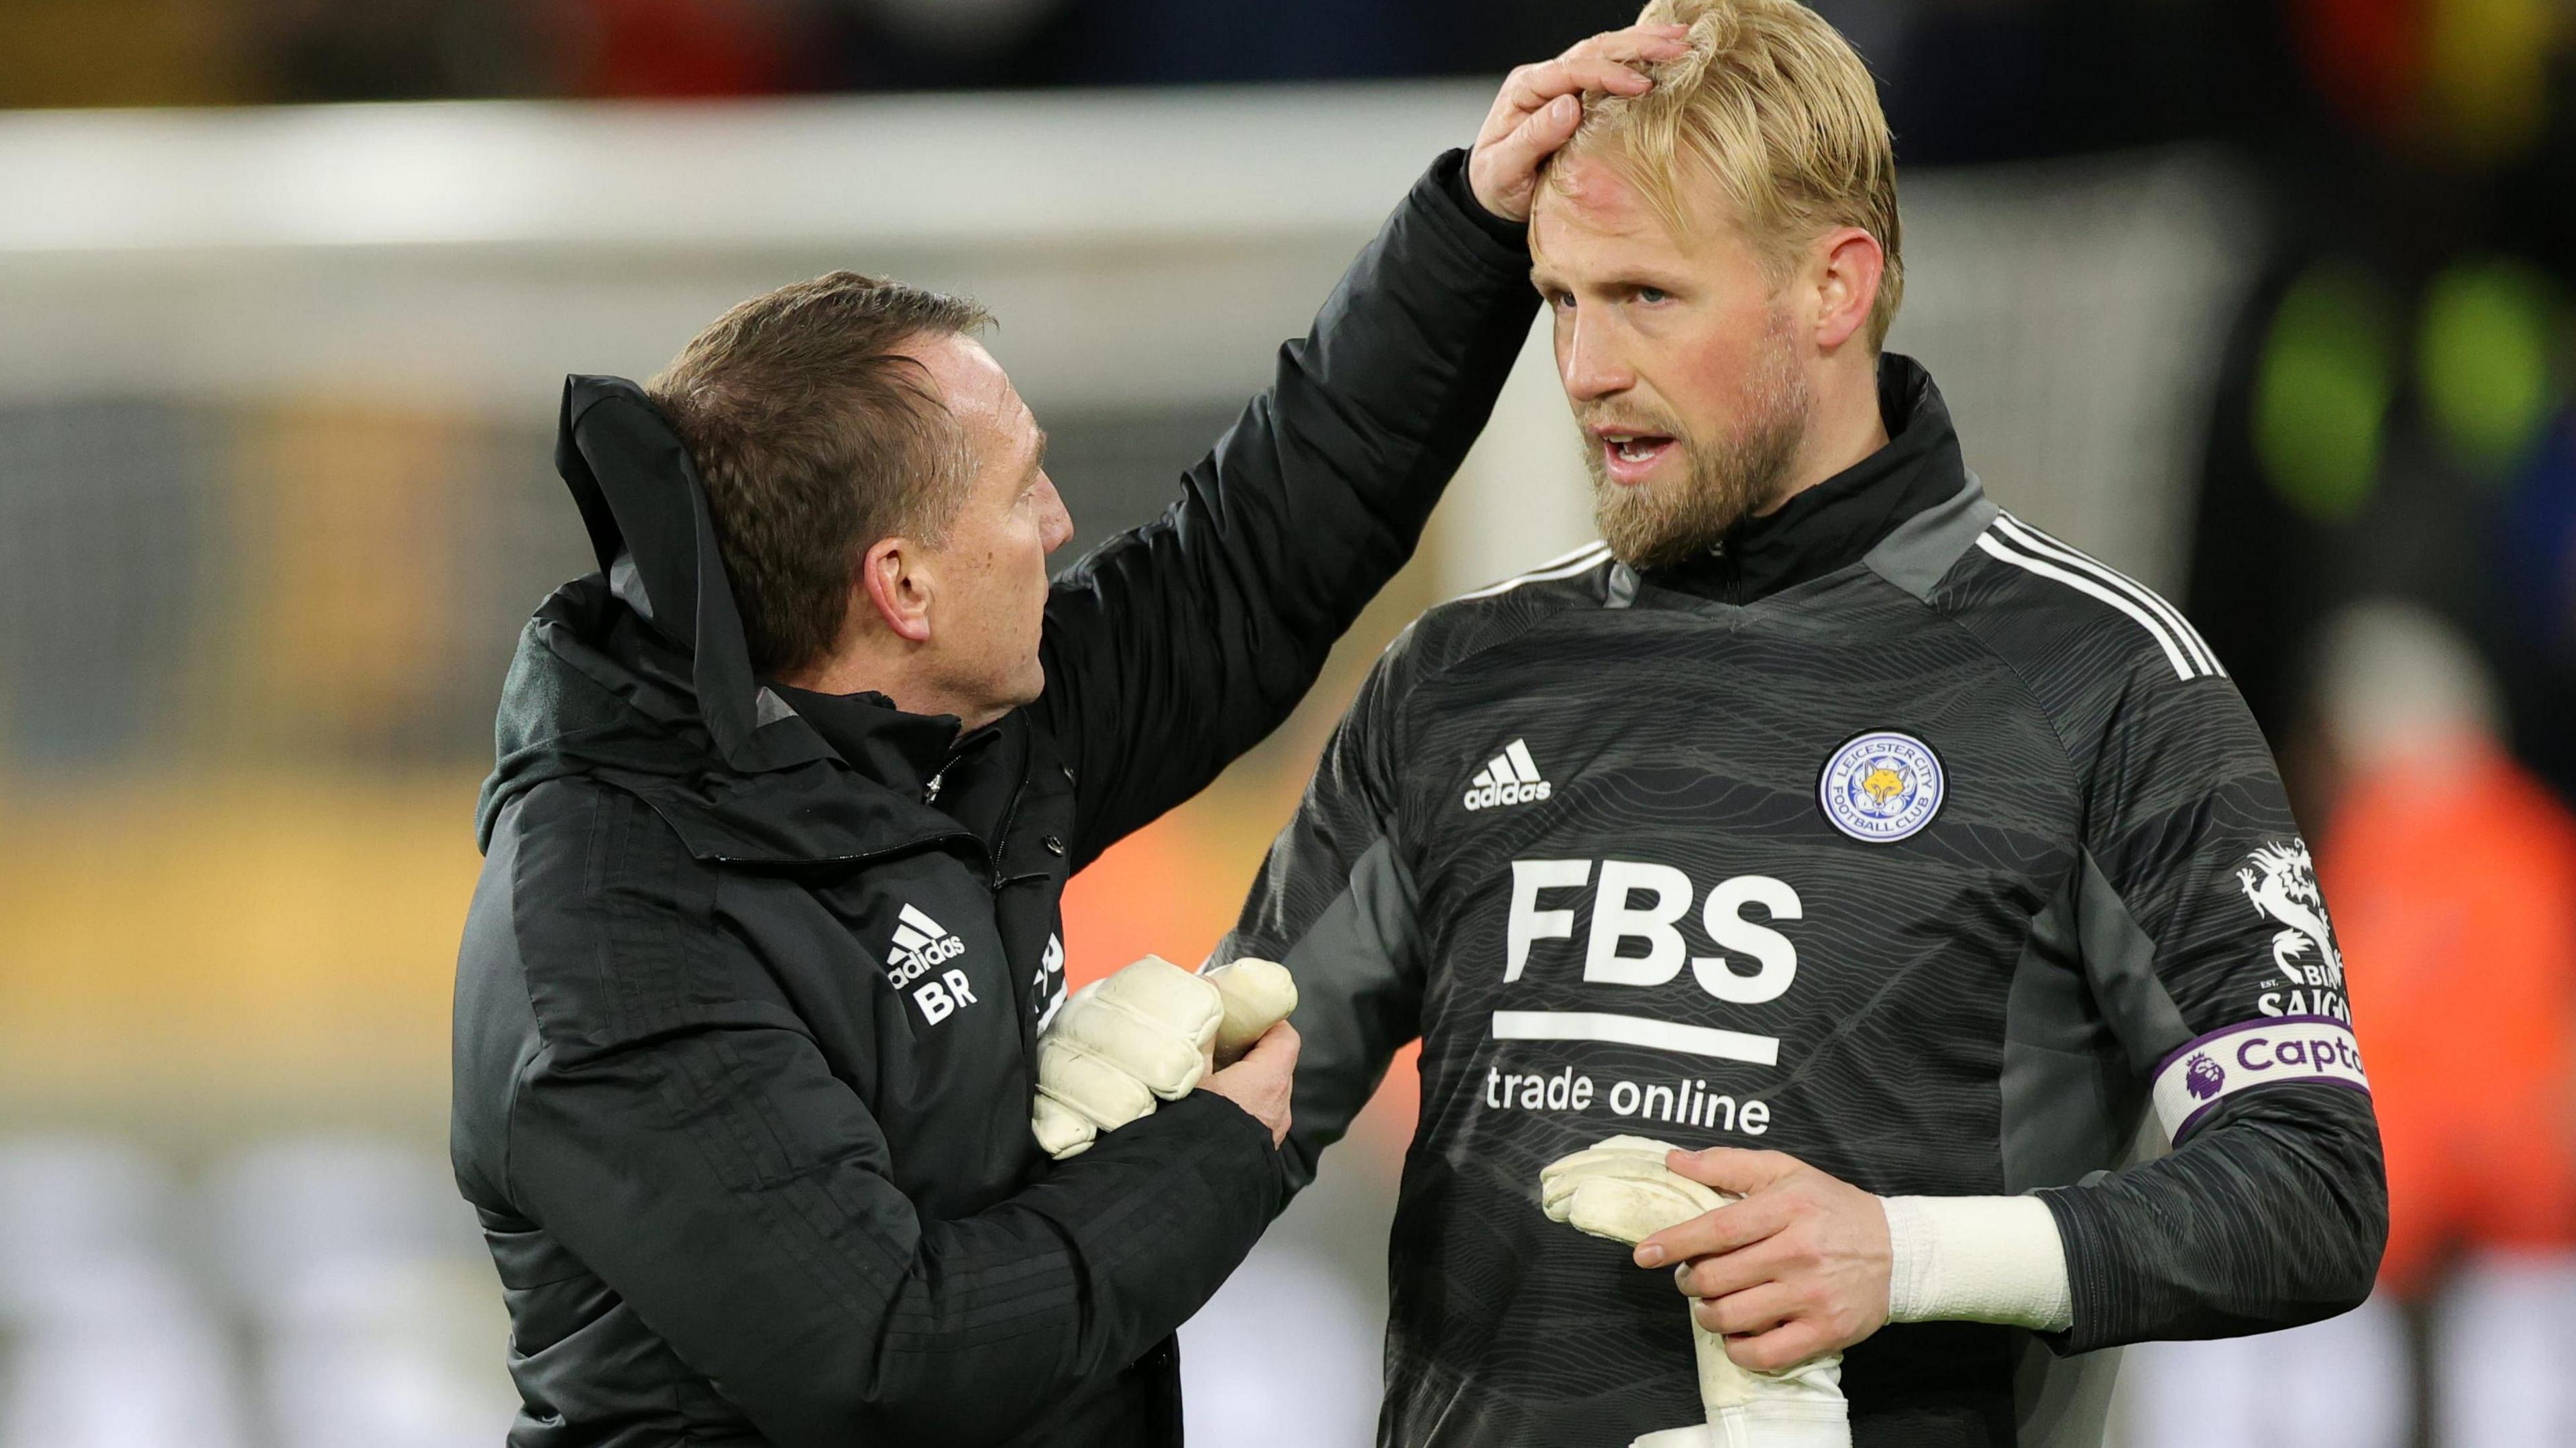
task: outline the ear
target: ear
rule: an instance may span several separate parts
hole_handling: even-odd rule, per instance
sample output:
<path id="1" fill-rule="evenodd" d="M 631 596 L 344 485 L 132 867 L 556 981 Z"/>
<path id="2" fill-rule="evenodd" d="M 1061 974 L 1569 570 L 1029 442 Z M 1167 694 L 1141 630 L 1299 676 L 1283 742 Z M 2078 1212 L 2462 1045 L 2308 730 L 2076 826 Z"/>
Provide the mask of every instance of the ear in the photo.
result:
<path id="1" fill-rule="evenodd" d="M 1811 254 L 1818 307 L 1814 340 L 1821 350 L 1831 352 L 1864 330 L 1875 302 L 1884 268 L 1884 252 L 1878 240 L 1866 231 L 1852 226 L 1830 230 L 1818 239 Z"/>
<path id="2" fill-rule="evenodd" d="M 859 571 L 859 586 L 877 617 L 897 636 L 915 644 L 928 642 L 931 636 L 930 606 L 934 590 L 926 568 L 927 550 L 916 541 L 894 536 L 874 543 L 863 556 Z"/>

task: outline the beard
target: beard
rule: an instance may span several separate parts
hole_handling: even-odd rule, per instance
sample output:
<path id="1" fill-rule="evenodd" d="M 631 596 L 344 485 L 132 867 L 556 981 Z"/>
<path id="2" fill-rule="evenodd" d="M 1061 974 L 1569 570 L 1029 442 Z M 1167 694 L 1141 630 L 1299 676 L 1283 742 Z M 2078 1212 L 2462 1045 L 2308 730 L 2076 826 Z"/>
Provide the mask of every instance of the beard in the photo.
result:
<path id="1" fill-rule="evenodd" d="M 1587 429 L 1600 422 L 1671 437 L 1685 464 L 1680 479 L 1648 484 L 1622 484 L 1610 478 L 1599 438 L 1586 431 L 1586 461 L 1593 485 L 1596 525 L 1616 559 L 1639 571 L 1673 565 L 1709 551 L 1743 518 L 1777 504 L 1811 421 L 1812 395 L 1791 347 L 1785 310 L 1773 312 L 1738 425 L 1723 439 L 1702 442 L 1681 429 L 1677 419 L 1655 417 L 1613 405 L 1578 416 Z"/>

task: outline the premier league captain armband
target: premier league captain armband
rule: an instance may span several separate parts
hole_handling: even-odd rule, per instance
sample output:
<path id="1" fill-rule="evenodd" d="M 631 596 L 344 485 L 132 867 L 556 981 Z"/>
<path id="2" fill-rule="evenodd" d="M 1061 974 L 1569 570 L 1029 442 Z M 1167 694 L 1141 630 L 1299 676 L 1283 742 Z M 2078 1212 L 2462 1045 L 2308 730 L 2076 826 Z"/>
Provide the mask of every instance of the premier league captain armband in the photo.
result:
<path id="1" fill-rule="evenodd" d="M 2240 1092 L 2264 1086 L 2296 1082 L 2338 1085 L 2368 1092 L 2369 1086 L 2353 1033 L 2345 1023 L 2327 1016 L 2263 1018 L 2233 1025 L 2195 1039 L 2168 1055 L 2158 1068 L 2151 1093 L 2155 1110 L 2169 1140 L 2177 1141 L 2219 1103 Z"/>

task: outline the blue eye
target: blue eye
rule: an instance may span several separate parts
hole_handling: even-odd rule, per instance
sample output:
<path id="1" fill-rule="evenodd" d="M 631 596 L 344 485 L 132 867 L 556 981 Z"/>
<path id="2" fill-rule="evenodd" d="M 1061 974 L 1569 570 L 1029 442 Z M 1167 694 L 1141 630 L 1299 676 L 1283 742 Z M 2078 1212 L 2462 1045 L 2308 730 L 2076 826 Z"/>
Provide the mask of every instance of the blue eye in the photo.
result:
<path id="1" fill-rule="evenodd" d="M 1668 299 L 1668 294 L 1658 287 L 1640 287 L 1635 294 L 1639 301 L 1649 304 L 1658 304 Z"/>

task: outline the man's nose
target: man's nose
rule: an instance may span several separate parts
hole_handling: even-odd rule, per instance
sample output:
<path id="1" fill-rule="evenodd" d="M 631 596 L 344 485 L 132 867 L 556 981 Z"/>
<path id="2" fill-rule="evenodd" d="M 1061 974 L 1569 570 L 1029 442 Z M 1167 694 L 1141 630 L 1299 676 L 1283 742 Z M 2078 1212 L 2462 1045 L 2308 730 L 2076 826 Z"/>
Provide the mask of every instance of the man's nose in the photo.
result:
<path id="1" fill-rule="evenodd" d="M 1570 399 L 1579 402 L 1593 401 L 1629 389 L 1635 379 L 1599 328 L 1588 328 L 1579 323 L 1570 330 L 1560 351 L 1559 367 L 1563 386 Z"/>
<path id="2" fill-rule="evenodd" d="M 1042 540 L 1045 551 L 1050 555 L 1072 538 L 1074 528 L 1069 513 L 1051 480 L 1042 478 L 1043 506 Z"/>

